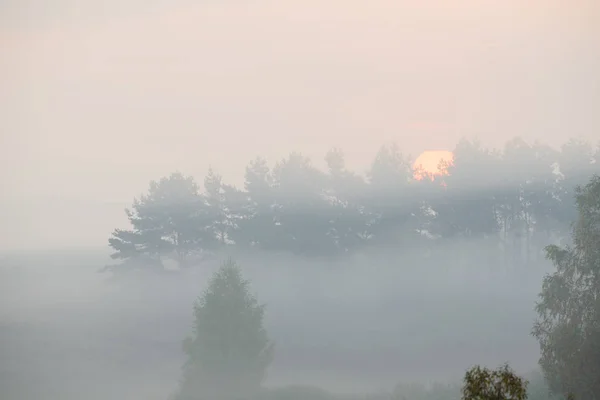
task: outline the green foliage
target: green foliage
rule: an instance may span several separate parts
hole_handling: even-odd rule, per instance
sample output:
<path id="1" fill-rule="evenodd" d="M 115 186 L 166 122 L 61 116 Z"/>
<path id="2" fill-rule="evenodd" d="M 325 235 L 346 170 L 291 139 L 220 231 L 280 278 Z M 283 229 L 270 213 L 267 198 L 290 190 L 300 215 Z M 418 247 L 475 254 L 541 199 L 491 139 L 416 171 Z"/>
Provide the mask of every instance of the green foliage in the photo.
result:
<path id="1" fill-rule="evenodd" d="M 504 365 L 503 367 L 493 370 L 476 366 L 466 372 L 464 379 L 464 384 L 462 390 L 462 400 L 524 400 L 528 398 L 527 390 L 528 382 L 524 379 L 516 375 L 508 365 Z"/>
<path id="2" fill-rule="evenodd" d="M 564 248 L 553 246 L 547 247 L 547 256 L 556 267 L 556 271 L 544 278 L 539 302 L 536 307 L 539 316 L 534 326 L 533 333 L 540 343 L 541 355 L 540 364 L 553 392 L 565 395 L 573 395 L 577 398 L 600 398 L 600 326 L 600 176 L 594 176 L 588 184 L 576 189 L 576 201 L 578 217 L 573 229 L 573 244 Z"/>
<path id="3" fill-rule="evenodd" d="M 257 299 L 249 292 L 249 282 L 243 279 L 240 269 L 233 261 L 229 260 L 222 265 L 212 278 L 207 289 L 194 306 L 194 326 L 193 335 L 185 340 L 183 346 L 187 358 L 178 399 L 182 400 L 195 399 L 237 399 L 259 392 L 260 387 L 273 356 L 273 344 L 269 339 L 263 324 L 265 306 L 258 304 Z"/>

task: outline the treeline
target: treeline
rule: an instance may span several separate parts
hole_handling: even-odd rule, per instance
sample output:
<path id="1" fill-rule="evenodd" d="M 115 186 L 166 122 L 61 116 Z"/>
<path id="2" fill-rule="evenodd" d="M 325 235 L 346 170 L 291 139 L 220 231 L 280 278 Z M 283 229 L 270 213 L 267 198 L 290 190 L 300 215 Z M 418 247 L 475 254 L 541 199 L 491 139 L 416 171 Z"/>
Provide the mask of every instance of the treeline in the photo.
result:
<path id="1" fill-rule="evenodd" d="M 418 179 L 414 177 L 424 174 L 394 145 L 382 146 L 365 177 L 347 169 L 342 150 L 332 149 L 326 156 L 327 171 L 318 170 L 305 156 L 294 152 L 271 168 L 262 157 L 255 159 L 246 167 L 244 189 L 226 184 L 218 173 L 210 169 L 201 186 L 195 179 L 178 172 L 151 183 L 148 192 L 136 199 L 127 211 L 131 229 L 116 229 L 108 240 L 114 251 L 113 258 L 160 266 L 165 258 L 175 259 L 181 265 L 188 264 L 201 254 L 232 246 L 238 249 L 253 248 L 312 256 L 331 256 L 348 253 L 371 246 L 388 246 L 396 248 L 432 245 L 441 241 L 462 238 L 481 238 L 489 241 L 495 259 L 517 266 L 542 256 L 542 249 L 548 243 L 555 243 L 568 235 L 570 223 L 575 218 L 574 191 L 576 185 L 585 183 L 592 174 L 600 172 L 600 149 L 583 140 L 571 139 L 557 149 L 538 143 L 531 144 L 517 138 L 507 142 L 502 150 L 484 148 L 478 141 L 461 140 L 453 150 L 454 162 L 440 164 L 444 174 Z"/>

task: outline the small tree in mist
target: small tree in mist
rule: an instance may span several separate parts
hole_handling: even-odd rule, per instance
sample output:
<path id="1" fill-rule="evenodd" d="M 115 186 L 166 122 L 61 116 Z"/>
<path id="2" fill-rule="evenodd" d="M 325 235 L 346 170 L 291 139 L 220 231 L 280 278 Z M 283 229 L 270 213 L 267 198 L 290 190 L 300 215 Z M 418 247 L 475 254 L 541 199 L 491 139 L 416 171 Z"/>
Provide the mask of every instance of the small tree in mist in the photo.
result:
<path id="1" fill-rule="evenodd" d="M 258 303 L 256 298 L 249 292 L 249 281 L 243 279 L 240 269 L 232 260 L 227 260 L 214 275 L 208 287 L 193 307 L 195 317 L 193 335 L 184 341 L 184 350 L 188 357 L 184 367 L 184 372 L 178 397 L 179 400 L 203 399 L 240 399 L 249 397 L 257 393 L 266 374 L 266 370 L 272 360 L 273 352 L 273 344 L 269 339 L 263 324 L 265 306 Z"/>
<path id="2" fill-rule="evenodd" d="M 462 396 L 463 400 L 525 400 L 528 398 L 527 391 L 528 382 L 524 379 L 516 375 L 514 371 L 507 365 L 505 365 L 495 370 L 476 366 L 467 371 L 464 378 L 464 382 L 462 390 Z"/>

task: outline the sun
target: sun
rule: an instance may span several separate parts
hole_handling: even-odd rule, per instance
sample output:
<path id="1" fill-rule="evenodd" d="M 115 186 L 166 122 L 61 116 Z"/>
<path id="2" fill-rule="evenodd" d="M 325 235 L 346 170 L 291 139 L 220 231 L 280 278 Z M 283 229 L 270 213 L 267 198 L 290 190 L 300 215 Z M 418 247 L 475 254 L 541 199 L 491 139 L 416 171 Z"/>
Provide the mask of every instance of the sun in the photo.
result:
<path id="1" fill-rule="evenodd" d="M 426 177 L 433 179 L 434 176 L 446 175 L 446 171 L 439 168 L 441 161 L 451 163 L 454 157 L 452 151 L 440 150 L 428 150 L 430 151 L 425 151 L 418 156 L 413 165 L 414 175 L 415 179 L 420 180 L 424 179 Z"/>

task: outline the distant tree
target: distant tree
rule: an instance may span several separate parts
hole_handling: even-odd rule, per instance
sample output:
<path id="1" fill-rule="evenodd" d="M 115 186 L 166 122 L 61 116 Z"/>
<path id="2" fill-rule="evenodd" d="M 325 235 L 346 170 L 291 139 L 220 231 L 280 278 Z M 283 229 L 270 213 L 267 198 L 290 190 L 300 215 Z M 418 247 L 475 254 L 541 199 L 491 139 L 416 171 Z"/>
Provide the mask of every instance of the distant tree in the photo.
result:
<path id="1" fill-rule="evenodd" d="M 410 159 L 401 152 L 396 143 L 380 148 L 375 157 L 367 174 L 369 183 L 367 195 L 363 196 L 364 202 L 364 207 L 370 218 L 367 219 L 373 237 L 372 242 L 382 245 L 394 246 L 403 245 L 417 236 L 415 228 L 417 223 L 420 206 L 418 199 L 414 198 L 411 183 L 415 183 Z"/>
<path id="2" fill-rule="evenodd" d="M 331 148 L 327 153 L 325 157 L 329 172 L 332 177 L 341 178 L 348 172 L 346 170 L 344 154 L 342 150 L 338 148 Z"/>
<path id="3" fill-rule="evenodd" d="M 276 207 L 275 196 L 275 191 L 272 174 L 268 165 L 265 159 L 258 157 L 250 162 L 246 168 L 245 173 L 245 183 L 246 201 L 243 207 L 244 218 L 240 219 L 239 224 L 241 228 L 239 233 L 240 237 L 239 242 L 248 245 L 272 250 L 277 248 L 275 234 L 274 208 Z"/>
<path id="4" fill-rule="evenodd" d="M 112 259 L 129 259 L 141 256 L 146 256 L 154 259 L 157 263 L 161 264 L 161 256 L 173 253 L 180 264 L 184 264 L 189 254 L 197 249 L 202 238 L 199 218 L 203 211 L 201 199 L 198 190 L 198 186 L 192 177 L 187 177 L 177 172 L 159 180 L 150 182 L 148 193 L 133 201 L 132 209 L 126 209 L 126 214 L 132 226 L 132 230 L 124 230 L 116 229 L 109 240 L 109 245 L 116 251 L 112 255 Z"/>
<path id="5" fill-rule="evenodd" d="M 345 157 L 343 151 L 337 147 L 329 150 L 325 157 L 325 161 L 327 165 L 329 182 L 329 188 L 334 192 L 336 196 L 355 203 L 363 196 L 366 188 L 366 183 L 363 178 L 348 169 L 345 162 Z"/>
<path id="6" fill-rule="evenodd" d="M 187 357 L 183 370 L 183 378 L 177 400 L 240 400 L 251 397 L 258 393 L 273 356 L 273 344 L 269 339 L 263 324 L 265 306 L 258 303 L 256 298 L 250 293 L 249 282 L 243 279 L 240 269 L 231 259 L 222 265 L 212 278 L 207 289 L 194 306 L 194 326 L 193 335 L 185 340 L 183 347 Z"/>
<path id="7" fill-rule="evenodd" d="M 204 192 L 202 197 L 204 204 L 206 221 L 203 223 L 206 234 L 206 243 L 212 247 L 217 247 L 227 245 L 235 244 L 235 231 L 239 229 L 238 221 L 241 217 L 242 208 L 244 201 L 242 193 L 234 187 L 223 183 L 222 177 L 210 167 L 208 173 L 204 180 Z"/>
<path id="8" fill-rule="evenodd" d="M 286 158 L 277 163 L 273 170 L 273 179 L 275 195 L 275 203 L 272 209 L 275 225 L 276 239 L 280 249 L 303 255 L 327 255 L 332 253 L 335 249 L 332 238 L 328 234 L 331 228 L 331 203 L 326 199 L 325 190 L 327 179 L 325 174 L 313 166 L 308 158 L 299 153 L 292 153 Z"/>
<path id="9" fill-rule="evenodd" d="M 514 371 L 507 365 L 494 370 L 476 366 L 467 371 L 463 380 L 462 397 L 463 400 L 524 400 L 528 398 L 527 391 L 528 382 L 524 379 L 516 375 Z"/>
<path id="10" fill-rule="evenodd" d="M 546 247 L 547 256 L 556 267 L 556 271 L 544 278 L 539 302 L 536 307 L 538 318 L 534 326 L 533 333 L 540 343 L 541 353 L 540 365 L 553 392 L 565 395 L 572 394 L 578 399 L 600 399 L 600 177 L 595 175 L 586 186 L 576 188 L 576 204 L 578 216 L 572 231 L 572 245 L 563 248 L 553 245 Z"/>
<path id="11" fill-rule="evenodd" d="M 498 173 L 500 178 L 498 188 L 495 195 L 496 213 L 500 222 L 500 230 L 506 263 L 518 267 L 530 261 L 533 251 L 532 245 L 536 230 L 546 234 L 539 238 L 547 241 L 554 226 L 550 217 L 552 210 L 556 208 L 558 202 L 555 196 L 553 187 L 556 177 L 553 173 L 552 165 L 557 161 L 558 153 L 552 149 L 539 143 L 530 144 L 517 137 L 508 141 L 505 145 L 500 167 Z"/>
<path id="12" fill-rule="evenodd" d="M 497 191 L 500 186 L 500 174 L 501 158 L 498 152 L 483 147 L 480 142 L 463 139 L 459 142 L 454 150 L 454 160 L 447 168 L 448 176 L 444 179 L 447 184 L 447 189 L 441 201 L 433 207 L 439 214 L 437 221 L 437 231 L 444 237 L 474 237 L 495 234 L 500 230 L 496 210 L 496 199 Z"/>
<path id="13" fill-rule="evenodd" d="M 476 140 L 460 140 L 454 150 L 454 161 L 440 165 L 447 175 L 417 181 L 409 158 L 402 154 L 397 145 L 381 146 L 365 179 L 347 168 L 342 150 L 332 148 L 325 157 L 327 172 L 313 167 L 309 159 L 294 152 L 270 169 L 264 159 L 256 158 L 246 167 L 244 191 L 226 184 L 217 172 L 210 170 L 205 178 L 202 193 L 192 178 L 176 173 L 151 183 L 148 193 L 136 200 L 127 212 L 132 228 L 114 230 L 109 241 L 115 259 L 140 261 L 160 267 L 165 256 L 174 258 L 186 265 L 196 251 L 208 249 L 218 250 L 225 245 L 240 247 L 250 246 L 273 251 L 284 251 L 306 255 L 329 256 L 362 248 L 368 244 L 392 246 L 424 246 L 423 257 L 435 252 L 435 243 L 449 239 L 484 239 L 486 250 L 477 255 L 471 251 L 464 251 L 456 262 L 462 265 L 488 265 L 493 267 L 505 260 L 503 265 L 519 267 L 542 255 L 544 244 L 568 239 L 568 225 L 575 217 L 574 188 L 594 173 L 600 173 L 600 146 L 596 150 L 586 141 L 571 139 L 558 150 L 539 143 L 529 144 L 518 137 L 507 142 L 502 151 L 486 148 Z"/>
<path id="14" fill-rule="evenodd" d="M 558 151 L 546 145 L 536 142 L 530 148 L 530 163 L 522 163 L 521 173 L 524 177 L 522 199 L 527 211 L 527 225 L 530 230 L 531 241 L 529 244 L 532 249 L 528 248 L 536 258 L 542 254 L 541 249 L 550 241 L 564 233 L 564 228 L 555 214 L 560 204 L 560 198 L 556 195 L 557 177 L 555 170 L 559 155 Z M 523 171 L 528 171 L 524 175 Z"/>
<path id="15" fill-rule="evenodd" d="M 367 224 L 368 216 L 362 204 L 366 184 L 363 179 L 346 168 L 344 153 L 339 149 L 333 148 L 324 156 L 328 167 L 329 184 L 327 190 L 327 195 L 331 205 L 331 226 L 329 230 L 329 234 L 340 252 L 344 252 L 355 249 L 367 242 L 370 237 L 370 233 Z"/>
<path id="16" fill-rule="evenodd" d="M 391 194 L 400 191 L 405 190 L 408 183 L 413 180 L 412 168 L 409 159 L 403 155 L 396 143 L 386 146 L 382 146 L 377 153 L 369 171 L 368 172 L 369 182 L 372 186 L 373 190 L 379 193 Z"/>
<path id="17" fill-rule="evenodd" d="M 600 173 L 600 164 L 594 162 L 595 153 L 592 144 L 585 140 L 578 138 L 571 138 L 561 146 L 557 165 L 560 175 L 560 179 L 557 183 L 555 191 L 557 196 L 560 200 L 560 206 L 555 211 L 556 216 L 562 223 L 564 227 L 568 227 L 571 222 L 577 218 L 577 211 L 574 202 L 577 187 L 586 184 L 591 175 Z"/>

